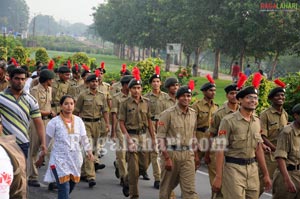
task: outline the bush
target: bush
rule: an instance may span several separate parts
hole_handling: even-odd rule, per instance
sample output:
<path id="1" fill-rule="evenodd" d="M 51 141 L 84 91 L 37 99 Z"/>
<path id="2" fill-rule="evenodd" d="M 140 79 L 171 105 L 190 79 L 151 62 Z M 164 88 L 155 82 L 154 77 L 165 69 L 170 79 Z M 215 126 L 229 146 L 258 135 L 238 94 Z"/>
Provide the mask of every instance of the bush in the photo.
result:
<path id="1" fill-rule="evenodd" d="M 186 85 L 188 82 L 191 76 L 191 67 L 189 66 L 185 68 L 185 67 L 180 66 L 176 72 L 175 73 L 175 74 L 177 77 L 181 85 Z"/>
<path id="2" fill-rule="evenodd" d="M 7 48 L 5 47 L 0 47 L 0 59 L 8 60 L 7 59 Z"/>
<path id="3" fill-rule="evenodd" d="M 39 48 L 36 52 L 35 54 L 35 58 L 36 62 L 40 61 L 41 62 L 45 65 L 47 65 L 50 59 L 48 54 L 45 48 Z"/>
<path id="4" fill-rule="evenodd" d="M 85 64 L 87 65 L 90 66 L 90 62 L 89 58 L 86 53 L 82 52 L 77 52 L 79 53 L 75 53 L 72 57 L 71 60 L 74 62 L 72 63 Z"/>
<path id="5" fill-rule="evenodd" d="M 25 65 L 26 63 L 27 57 L 28 59 L 28 54 L 26 50 L 26 49 L 21 46 L 18 46 L 14 48 L 12 53 L 11 56 L 12 57 L 16 59 L 20 65 Z"/>

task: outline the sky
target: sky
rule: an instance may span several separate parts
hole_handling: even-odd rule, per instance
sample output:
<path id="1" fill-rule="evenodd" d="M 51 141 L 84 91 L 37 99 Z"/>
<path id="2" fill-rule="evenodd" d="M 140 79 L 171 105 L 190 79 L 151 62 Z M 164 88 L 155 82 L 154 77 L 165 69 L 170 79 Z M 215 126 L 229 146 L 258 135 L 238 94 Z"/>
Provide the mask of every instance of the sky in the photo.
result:
<path id="1" fill-rule="evenodd" d="M 96 7 L 99 4 L 104 2 L 104 0 L 25 0 L 29 8 L 30 14 L 30 18 L 31 18 L 35 15 L 41 14 L 44 15 L 50 15 L 54 17 L 57 21 L 61 20 L 66 20 L 70 22 L 71 23 L 75 23 L 80 22 L 89 25 L 93 23 L 93 18 L 94 17 L 90 16 L 93 12 L 92 7 Z"/>

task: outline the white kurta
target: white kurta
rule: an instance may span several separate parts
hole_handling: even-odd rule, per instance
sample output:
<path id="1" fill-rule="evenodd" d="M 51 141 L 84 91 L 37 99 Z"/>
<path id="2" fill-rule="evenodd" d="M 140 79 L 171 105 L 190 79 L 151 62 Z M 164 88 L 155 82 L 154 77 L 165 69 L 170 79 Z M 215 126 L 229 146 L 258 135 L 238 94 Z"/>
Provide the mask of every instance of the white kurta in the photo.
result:
<path id="1" fill-rule="evenodd" d="M 80 177 L 80 172 L 83 161 L 82 150 L 82 145 L 85 151 L 90 150 L 90 146 L 86 135 L 86 131 L 85 126 L 83 122 L 80 117 L 74 116 L 74 134 L 68 134 L 68 130 L 60 116 L 58 116 L 50 120 L 46 128 L 46 136 L 53 139 L 53 147 L 51 152 L 50 157 L 48 168 L 45 176 L 44 181 L 49 182 L 55 182 L 55 178 L 50 168 L 51 165 L 55 165 L 59 178 L 72 175 L 76 177 Z"/>

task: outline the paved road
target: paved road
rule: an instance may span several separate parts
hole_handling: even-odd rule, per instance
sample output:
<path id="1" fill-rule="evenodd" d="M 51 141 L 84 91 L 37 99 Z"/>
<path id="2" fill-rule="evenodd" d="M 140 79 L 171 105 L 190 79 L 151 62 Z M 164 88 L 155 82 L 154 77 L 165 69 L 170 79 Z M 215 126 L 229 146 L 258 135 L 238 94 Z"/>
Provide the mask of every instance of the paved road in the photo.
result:
<path id="1" fill-rule="evenodd" d="M 75 188 L 71 195 L 71 199 L 121 199 L 125 198 L 122 193 L 122 189 L 119 184 L 119 180 L 115 176 L 113 162 L 115 158 L 114 152 L 108 151 L 107 155 L 104 156 L 101 160 L 106 164 L 106 168 L 102 170 L 97 172 L 97 180 L 96 178 L 97 185 L 93 189 L 89 189 L 87 183 L 80 182 Z M 211 194 L 210 189 L 208 176 L 206 167 L 202 166 L 197 172 L 196 179 L 196 190 L 199 195 L 201 199 L 209 199 Z M 145 181 L 140 178 L 139 185 L 139 191 L 142 199 L 157 199 L 158 197 L 159 191 L 153 188 L 153 181 L 151 165 L 148 172 L 152 179 L 149 181 Z M 40 188 L 34 188 L 30 187 L 29 199 L 55 199 L 57 193 L 48 191 L 45 183 L 44 186 Z M 180 195 L 180 190 L 179 185 L 175 191 L 177 198 L 181 198 Z M 271 199 L 271 194 L 265 194 L 260 198 L 265 199 Z M 40 171 L 41 175 L 42 179 L 45 172 L 45 167 L 42 167 Z M 107 144 L 108 149 L 110 144 Z"/>

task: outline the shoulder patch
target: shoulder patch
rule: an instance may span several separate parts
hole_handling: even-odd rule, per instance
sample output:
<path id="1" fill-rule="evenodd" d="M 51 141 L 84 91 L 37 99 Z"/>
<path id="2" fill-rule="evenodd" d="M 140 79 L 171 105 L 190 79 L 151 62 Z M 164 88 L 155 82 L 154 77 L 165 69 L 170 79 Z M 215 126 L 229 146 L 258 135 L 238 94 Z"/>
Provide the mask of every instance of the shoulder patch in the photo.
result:
<path id="1" fill-rule="evenodd" d="M 164 126 L 166 124 L 162 121 L 158 121 L 158 126 Z"/>
<path id="2" fill-rule="evenodd" d="M 226 130 L 219 130 L 218 135 L 219 136 L 226 135 L 227 134 Z"/>

